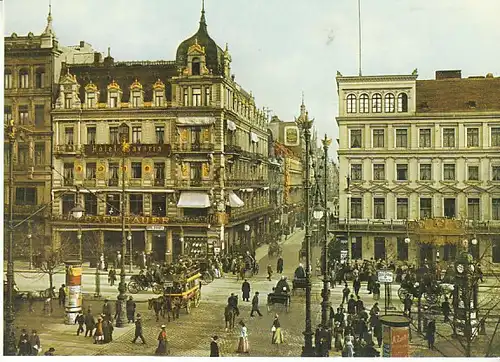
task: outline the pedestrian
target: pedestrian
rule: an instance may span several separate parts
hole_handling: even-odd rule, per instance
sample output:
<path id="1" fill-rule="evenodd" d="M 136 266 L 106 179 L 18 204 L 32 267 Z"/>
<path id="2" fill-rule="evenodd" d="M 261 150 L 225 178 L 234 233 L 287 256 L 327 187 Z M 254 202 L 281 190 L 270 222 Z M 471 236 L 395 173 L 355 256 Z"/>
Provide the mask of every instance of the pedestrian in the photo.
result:
<path id="1" fill-rule="evenodd" d="M 271 265 L 269 264 L 267 268 L 267 270 L 268 278 L 267 276 L 268 281 L 271 281 L 271 279 L 273 272 Z"/>
<path id="2" fill-rule="evenodd" d="M 115 303 L 115 311 L 114 318 L 115 320 L 119 319 L 122 312 L 122 305 L 121 300 L 116 300 Z"/>
<path id="3" fill-rule="evenodd" d="M 37 335 L 37 331 L 36 330 L 32 330 L 32 333 L 30 337 L 29 338 L 29 344 L 31 348 L 31 355 L 34 356 L 38 355 L 41 349 L 40 337 Z"/>
<path id="4" fill-rule="evenodd" d="M 354 346 L 352 342 L 352 338 L 350 336 L 346 338 L 348 339 L 347 340 L 345 344 L 345 357 L 354 357 Z M 344 355 L 344 352 L 343 353 Z"/>
<path id="5" fill-rule="evenodd" d="M 104 340 L 103 338 L 103 343 L 107 344 L 107 343 L 111 342 L 112 338 L 111 335 L 111 331 L 112 325 L 109 319 L 105 318 L 104 319 L 102 323 L 103 333 Z"/>
<path id="6" fill-rule="evenodd" d="M 259 293 L 260 292 L 256 291 L 254 296 L 252 300 L 252 309 L 250 315 L 250 317 L 253 317 L 254 312 L 258 312 L 256 313 L 260 316 L 262 316 L 262 315 L 259 309 Z"/>
<path id="7" fill-rule="evenodd" d="M 89 306 L 87 313 L 85 317 L 85 325 L 86 329 L 85 332 L 85 336 L 86 338 L 88 334 L 90 338 L 91 337 L 92 337 L 95 326 L 96 325 L 94 317 L 92 314 L 90 307 Z"/>
<path id="8" fill-rule="evenodd" d="M 343 349 L 344 330 L 339 321 L 335 322 L 335 327 L 333 331 L 334 337 L 335 339 L 334 346 L 337 352 L 342 351 Z"/>
<path id="9" fill-rule="evenodd" d="M 442 303 L 441 307 L 444 317 L 444 322 L 448 322 L 450 321 L 449 317 L 451 310 L 450 304 L 448 300 L 448 297 L 445 296 L 445 298 L 443 302 Z"/>
<path id="10" fill-rule="evenodd" d="M 117 251 L 117 253 L 115 259 L 115 269 L 118 268 L 120 268 L 122 263 L 122 256 L 120 251 Z"/>
<path id="11" fill-rule="evenodd" d="M 434 350 L 435 336 L 436 330 L 435 321 L 431 320 L 428 324 L 427 326 L 426 333 L 426 337 L 428 344 L 428 348 L 432 350 L 433 348 Z"/>
<path id="12" fill-rule="evenodd" d="M 105 319 L 107 319 L 111 320 L 112 318 L 112 307 L 107 298 L 106 298 L 104 302 L 102 310 L 102 314 L 104 315 Z"/>
<path id="13" fill-rule="evenodd" d="M 272 344 L 280 344 L 284 343 L 283 333 L 282 332 L 278 314 L 275 314 L 271 330 L 272 332 Z"/>
<path id="14" fill-rule="evenodd" d="M 357 304 L 354 298 L 354 295 L 351 294 L 350 298 L 347 303 L 347 308 L 348 314 L 354 315 L 355 313 L 356 315 L 356 304 Z"/>
<path id="15" fill-rule="evenodd" d="M 218 335 L 217 337 L 216 335 L 212 337 L 212 340 L 210 346 L 210 357 L 220 357 L 220 354 L 218 340 Z"/>
<path id="16" fill-rule="evenodd" d="M 59 305 L 60 306 L 64 307 L 65 305 L 66 295 L 65 288 L 65 284 L 62 284 L 60 288 L 59 289 L 59 293 L 58 297 Z"/>
<path id="17" fill-rule="evenodd" d="M 372 288 L 373 295 L 373 299 L 377 301 L 380 299 L 380 283 L 377 281 L 375 281 Z"/>
<path id="18" fill-rule="evenodd" d="M 283 259 L 281 255 L 280 255 L 277 260 L 277 273 L 282 274 L 283 272 Z"/>
<path id="19" fill-rule="evenodd" d="M 404 306 L 404 315 L 408 317 L 409 318 L 411 318 L 411 309 L 413 302 L 412 297 L 410 294 L 406 294 L 405 298 L 403 302 Z"/>
<path id="20" fill-rule="evenodd" d="M 18 356 L 26 356 L 31 355 L 31 347 L 29 341 L 30 338 L 26 330 L 27 329 L 22 329 L 18 344 Z"/>
<path id="21" fill-rule="evenodd" d="M 348 302 L 350 292 L 351 292 L 346 282 L 345 285 L 345 286 L 342 291 L 343 297 L 343 298 L 341 303 Z"/>
<path id="22" fill-rule="evenodd" d="M 369 269 L 367 276 L 367 288 L 368 294 L 372 294 L 373 290 L 374 283 L 372 271 L 370 270 Z"/>
<path id="23" fill-rule="evenodd" d="M 144 339 L 143 332 L 142 323 L 141 314 L 137 314 L 137 318 L 135 321 L 135 336 L 133 340 L 132 341 L 134 344 L 139 337 L 141 339 L 143 344 L 146 344 L 145 337 Z"/>
<path id="24" fill-rule="evenodd" d="M 250 288 L 250 283 L 249 283 L 246 278 L 242 284 L 242 289 L 241 287 L 242 293 L 242 297 L 243 301 L 249 301 L 251 286 Z"/>
<path id="25" fill-rule="evenodd" d="M 78 337 L 81 331 L 83 334 L 84 330 L 83 326 L 85 323 L 85 317 L 82 312 L 81 313 L 80 311 L 75 319 L 75 324 L 79 323 L 78 324 L 77 335 Z"/>
<path id="26" fill-rule="evenodd" d="M 357 296 L 359 295 L 359 291 L 361 287 L 361 282 L 359 278 L 360 277 L 356 277 L 353 281 L 353 287 L 355 295 Z"/>
<path id="27" fill-rule="evenodd" d="M 116 270 L 112 267 L 111 267 L 108 273 L 108 284 L 109 282 L 110 286 L 114 286 L 115 283 L 117 279 L 116 274 Z"/>
<path id="28" fill-rule="evenodd" d="M 237 353 L 249 353 L 249 349 L 248 334 L 247 328 L 242 319 L 239 323 L 240 327 L 240 336 L 237 351 Z"/>
<path id="29" fill-rule="evenodd" d="M 364 309 L 364 304 L 359 295 L 357 296 L 356 307 L 356 314 L 361 314 L 361 312 L 363 312 L 365 308 Z"/>
<path id="30" fill-rule="evenodd" d="M 128 323 L 134 323 L 134 318 L 136 310 L 136 304 L 134 301 L 132 296 L 130 296 L 128 301 L 126 303 L 126 307 L 127 317 Z"/>
<path id="31" fill-rule="evenodd" d="M 103 324 L 103 320 L 101 316 L 99 316 L 97 322 L 94 335 L 94 344 L 102 344 L 104 340 Z"/>
<path id="32" fill-rule="evenodd" d="M 44 356 L 54 356 L 55 350 L 53 347 L 50 347 L 49 350 L 44 353 Z"/>
<path id="33" fill-rule="evenodd" d="M 101 253 L 99 258 L 99 262 L 98 269 L 100 270 L 104 270 L 105 268 L 105 258 L 103 253 Z"/>
<path id="34" fill-rule="evenodd" d="M 157 339 L 158 340 L 158 344 L 157 348 L 155 352 L 156 355 L 167 355 L 168 353 L 168 343 L 167 339 L 166 326 L 162 324 L 161 329 Z"/>
<path id="35" fill-rule="evenodd" d="M 32 292 L 28 292 L 27 297 L 29 308 L 29 313 L 34 313 L 34 305 L 35 299 Z"/>
<path id="36" fill-rule="evenodd" d="M 382 331 L 382 324 L 380 320 L 380 318 L 378 318 L 378 311 L 376 315 L 377 317 L 377 318 L 374 322 L 373 328 L 374 332 L 374 336 L 376 337 L 378 346 L 380 348 L 382 344 L 382 340 L 383 336 Z"/>
<path id="37" fill-rule="evenodd" d="M 50 298 L 46 298 L 44 302 L 44 313 L 46 316 L 50 316 L 52 312 L 51 298 L 49 297 Z"/>
<path id="38" fill-rule="evenodd" d="M 484 281 L 484 275 L 480 264 L 477 264 L 476 273 L 477 271 L 478 277 L 482 284 Z"/>

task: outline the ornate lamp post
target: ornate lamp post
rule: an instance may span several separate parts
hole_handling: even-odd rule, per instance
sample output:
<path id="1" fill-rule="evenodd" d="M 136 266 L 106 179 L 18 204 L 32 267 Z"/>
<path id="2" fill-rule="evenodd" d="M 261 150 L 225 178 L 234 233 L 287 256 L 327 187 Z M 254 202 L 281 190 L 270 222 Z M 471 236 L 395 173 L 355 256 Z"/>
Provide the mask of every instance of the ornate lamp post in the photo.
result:
<path id="1" fill-rule="evenodd" d="M 133 256 L 133 252 L 132 237 L 131 231 L 130 230 L 127 236 L 127 239 L 129 243 L 129 249 L 130 253 L 129 260 L 129 272 L 132 273 L 133 271 L 133 259 L 132 261 Z"/>
<path id="2" fill-rule="evenodd" d="M 311 234 L 310 227 L 310 155 L 310 142 L 311 134 L 310 130 L 312 126 L 313 120 L 309 120 L 307 111 L 305 114 L 296 119 L 297 125 L 302 128 L 305 141 L 305 183 L 304 187 L 305 217 L 305 235 L 306 267 L 306 314 L 305 319 L 304 344 L 302 352 L 302 357 L 312 357 L 316 355 L 312 344 L 312 337 L 313 333 L 311 329 L 311 284 L 310 261 L 311 248 L 310 241 Z"/>
<path id="3" fill-rule="evenodd" d="M 33 268 L 33 246 L 32 235 L 31 222 L 28 222 L 28 232 L 27 236 L 29 244 L 29 269 L 32 270 Z"/>
<path id="4" fill-rule="evenodd" d="M 77 205 L 71 209 L 70 213 L 77 221 L 81 219 L 83 217 L 85 210 L 80 204 L 79 201 L 79 195 L 77 191 Z M 82 245 L 82 231 L 80 227 L 79 226 L 77 233 L 77 237 L 79 245 L 79 260 L 83 262 Z"/>
<path id="5" fill-rule="evenodd" d="M 119 306 L 118 315 L 116 322 L 116 327 L 123 327 L 127 325 L 126 310 L 126 284 L 125 261 L 125 257 L 127 250 L 127 242 L 125 224 L 125 189 L 126 167 L 125 163 L 126 161 L 126 156 L 129 150 L 128 138 L 129 136 L 129 128 L 126 123 L 122 123 L 119 128 L 119 133 L 121 138 L 122 148 L 122 195 L 120 203 L 121 209 L 122 237 L 121 254 L 122 254 L 120 266 L 121 270 L 120 275 L 120 282 L 118 288 L 119 294 L 117 297 L 117 306 Z"/>

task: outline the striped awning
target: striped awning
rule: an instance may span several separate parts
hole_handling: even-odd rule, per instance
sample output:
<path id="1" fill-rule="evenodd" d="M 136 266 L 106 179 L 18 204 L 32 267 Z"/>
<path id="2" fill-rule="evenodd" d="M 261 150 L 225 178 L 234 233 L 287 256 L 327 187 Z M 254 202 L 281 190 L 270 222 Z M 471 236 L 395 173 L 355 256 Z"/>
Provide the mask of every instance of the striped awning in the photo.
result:
<path id="1" fill-rule="evenodd" d="M 210 207 L 210 202 L 208 194 L 203 192 L 194 192 L 182 191 L 179 200 L 176 207 L 185 208 L 206 208 Z"/>

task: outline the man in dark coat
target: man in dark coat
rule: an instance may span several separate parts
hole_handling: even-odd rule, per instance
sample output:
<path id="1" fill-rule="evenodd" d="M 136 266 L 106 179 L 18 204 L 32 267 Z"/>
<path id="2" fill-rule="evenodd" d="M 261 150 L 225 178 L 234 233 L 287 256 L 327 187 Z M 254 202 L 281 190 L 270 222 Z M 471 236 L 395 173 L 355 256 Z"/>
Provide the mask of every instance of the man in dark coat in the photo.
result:
<path id="1" fill-rule="evenodd" d="M 134 318 L 136 310 L 136 304 L 133 300 L 133 298 L 134 297 L 130 296 L 128 302 L 127 300 L 126 305 L 127 319 L 129 323 L 134 323 Z"/>
<path id="2" fill-rule="evenodd" d="M 115 303 L 115 313 L 114 318 L 115 320 L 118 319 L 122 311 L 122 305 L 120 300 L 116 300 Z"/>
<path id="3" fill-rule="evenodd" d="M 90 337 L 92 337 L 95 326 L 96 325 L 95 320 L 91 312 L 91 309 L 89 308 L 85 317 L 85 324 L 86 328 L 85 333 L 85 338 L 89 334 Z"/>
<path id="4" fill-rule="evenodd" d="M 361 287 L 361 282 L 359 278 L 360 277 L 358 277 L 354 279 L 353 284 L 353 288 L 356 296 L 360 295 L 359 294 L 359 291 Z"/>
<path id="5" fill-rule="evenodd" d="M 441 306 L 444 317 L 444 322 L 448 322 L 450 320 L 449 317 L 451 310 L 450 304 L 447 297 L 445 297 L 444 301 L 443 301 Z"/>
<path id="6" fill-rule="evenodd" d="M 106 319 L 111 320 L 112 318 L 112 308 L 111 304 L 110 304 L 108 299 L 105 299 L 102 310 L 102 314 L 104 315 Z"/>
<path id="7" fill-rule="evenodd" d="M 360 314 L 363 310 L 364 312 L 364 304 L 360 297 L 361 296 L 357 296 L 356 307 L 356 314 Z"/>
<path id="8" fill-rule="evenodd" d="M 250 283 L 249 283 L 246 278 L 242 284 L 242 289 L 241 287 L 242 293 L 242 297 L 243 301 L 249 301 L 251 286 L 250 288 Z"/>
<path id="9" fill-rule="evenodd" d="M 348 302 L 350 291 L 349 287 L 348 286 L 346 282 L 345 285 L 345 286 L 342 291 L 343 297 L 342 302 L 340 303 Z"/>
<path id="10" fill-rule="evenodd" d="M 33 329 L 32 334 L 29 338 L 29 344 L 31 348 L 31 355 L 35 356 L 38 355 L 39 352 L 41 348 L 40 338 L 37 334 L 37 331 Z"/>
<path id="11" fill-rule="evenodd" d="M 252 308 L 250 316 L 253 317 L 254 312 L 257 312 L 259 316 L 263 316 L 262 315 L 259 309 L 259 292 L 257 291 L 254 296 L 252 300 Z"/>
<path id="12" fill-rule="evenodd" d="M 141 316 L 139 313 L 135 322 L 135 336 L 133 340 L 132 341 L 134 344 L 139 337 L 141 339 L 143 344 L 146 344 L 146 342 L 143 335 L 142 321 Z"/>
<path id="13" fill-rule="evenodd" d="M 356 314 L 356 306 L 357 304 L 354 298 L 354 295 L 351 294 L 349 301 L 348 299 L 347 308 L 348 314 Z"/>
<path id="14" fill-rule="evenodd" d="M 104 343 L 107 343 L 112 342 L 113 338 L 112 336 L 114 328 L 112 323 L 111 320 L 104 320 L 103 323 L 103 329 L 104 339 Z"/>
<path id="15" fill-rule="evenodd" d="M 231 295 L 228 299 L 228 305 L 232 307 L 236 312 L 236 316 L 240 316 L 239 315 L 238 301 L 237 296 L 234 295 L 234 293 L 231 293 Z"/>
<path id="16" fill-rule="evenodd" d="M 66 297 L 65 288 L 65 284 L 62 284 L 60 288 L 59 289 L 59 293 L 58 298 L 59 302 L 59 306 L 62 306 L 64 309 Z"/>
<path id="17" fill-rule="evenodd" d="M 279 256 L 277 260 L 277 269 L 276 267 L 277 273 L 282 274 L 283 272 L 283 260 L 282 256 Z"/>
<path id="18" fill-rule="evenodd" d="M 82 312 L 79 312 L 79 313 L 75 319 L 75 324 L 79 323 L 78 324 L 77 335 L 78 337 L 81 331 L 83 334 L 84 330 L 83 326 L 85 323 L 85 317 Z"/>
<path id="19" fill-rule="evenodd" d="M 21 356 L 26 356 L 31 355 L 31 347 L 29 343 L 30 338 L 26 330 L 27 329 L 22 329 L 18 344 L 18 355 Z"/>
<path id="20" fill-rule="evenodd" d="M 219 347 L 218 342 L 218 336 L 213 336 L 212 339 L 210 346 L 210 357 L 220 357 Z"/>
<path id="21" fill-rule="evenodd" d="M 411 318 L 411 309 L 413 302 L 412 298 L 410 294 L 407 294 L 403 302 L 404 306 L 404 315 L 408 317 L 409 318 Z"/>

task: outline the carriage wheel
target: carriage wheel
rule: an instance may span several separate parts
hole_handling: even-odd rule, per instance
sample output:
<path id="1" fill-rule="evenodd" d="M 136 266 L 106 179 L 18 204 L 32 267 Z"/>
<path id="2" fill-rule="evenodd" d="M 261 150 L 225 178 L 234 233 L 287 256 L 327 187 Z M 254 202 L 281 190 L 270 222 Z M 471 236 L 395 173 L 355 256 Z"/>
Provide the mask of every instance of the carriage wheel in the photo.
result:
<path id="1" fill-rule="evenodd" d="M 288 314 L 289 311 L 290 301 L 288 298 L 285 304 L 285 310 Z"/>
<path id="2" fill-rule="evenodd" d="M 200 305 L 201 297 L 201 292 L 202 291 L 198 290 L 195 295 L 194 303 L 194 307 L 196 307 L 196 308 Z"/>
<path id="3" fill-rule="evenodd" d="M 152 288 L 152 292 L 155 294 L 161 294 L 162 292 L 162 287 L 161 285 L 157 283 L 153 283 Z"/>
<path id="4" fill-rule="evenodd" d="M 398 296 L 402 302 L 403 301 L 404 301 L 408 292 L 405 288 L 401 287 L 398 290 Z"/>
<path id="5" fill-rule="evenodd" d="M 190 314 L 191 310 L 191 299 L 188 299 L 186 302 L 186 313 L 189 314 Z"/>
<path id="6" fill-rule="evenodd" d="M 129 292 L 133 294 L 137 294 L 139 291 L 140 286 L 135 281 L 131 281 L 130 283 L 129 281 L 128 288 Z"/>

